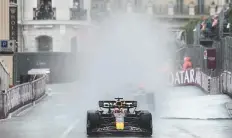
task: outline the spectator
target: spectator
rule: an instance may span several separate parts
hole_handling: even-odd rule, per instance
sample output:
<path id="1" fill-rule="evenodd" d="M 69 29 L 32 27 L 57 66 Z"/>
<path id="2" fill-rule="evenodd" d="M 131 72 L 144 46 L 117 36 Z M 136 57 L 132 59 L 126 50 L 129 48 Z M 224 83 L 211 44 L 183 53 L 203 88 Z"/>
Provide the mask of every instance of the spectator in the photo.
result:
<path id="1" fill-rule="evenodd" d="M 217 23 L 218 25 L 218 15 L 216 15 L 213 17 L 213 21 L 212 26 L 213 28 L 216 27 Z"/>
<path id="2" fill-rule="evenodd" d="M 184 71 L 192 68 L 192 64 L 191 59 L 190 57 L 185 57 L 184 60 L 183 69 Z"/>
<path id="3" fill-rule="evenodd" d="M 201 24 L 201 28 L 200 28 L 203 34 L 203 37 L 207 38 L 211 38 L 214 37 L 217 32 L 218 26 L 219 26 L 218 23 L 219 18 L 218 20 L 218 15 L 215 15 L 215 16 L 207 18 L 203 18 L 203 20 Z"/>
<path id="4" fill-rule="evenodd" d="M 212 19 L 210 18 L 209 17 L 206 21 L 206 29 L 207 29 L 211 30 L 212 28 Z"/>

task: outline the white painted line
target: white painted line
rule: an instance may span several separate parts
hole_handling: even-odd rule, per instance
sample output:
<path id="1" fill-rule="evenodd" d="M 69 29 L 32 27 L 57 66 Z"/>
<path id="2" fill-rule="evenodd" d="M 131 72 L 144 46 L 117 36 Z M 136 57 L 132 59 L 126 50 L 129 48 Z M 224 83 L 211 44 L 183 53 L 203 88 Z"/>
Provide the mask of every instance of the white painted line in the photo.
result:
<path id="1" fill-rule="evenodd" d="M 173 127 L 188 135 L 194 138 L 202 138 L 200 136 L 196 135 L 195 134 L 191 132 L 186 129 L 176 126 L 172 125 Z"/>
<path id="2" fill-rule="evenodd" d="M 26 113 L 33 109 L 33 106 L 31 106 L 29 107 L 24 110 L 23 110 L 17 114 L 15 115 L 18 116 L 25 115 Z"/>
<path id="3" fill-rule="evenodd" d="M 64 107 L 66 105 L 64 104 L 57 104 L 54 106 L 60 107 Z"/>
<path id="4" fill-rule="evenodd" d="M 60 119 L 58 120 L 62 119 L 66 119 L 68 117 L 65 115 L 58 115 L 60 116 L 55 116 L 54 119 Z"/>
<path id="5" fill-rule="evenodd" d="M 63 133 L 60 138 L 66 138 L 69 134 L 76 126 L 79 122 L 79 119 L 78 119 L 74 121 Z"/>
<path id="6" fill-rule="evenodd" d="M 58 95 L 64 95 L 66 93 L 58 92 L 52 92 L 48 93 L 49 92 L 45 93 L 49 96 Z"/>

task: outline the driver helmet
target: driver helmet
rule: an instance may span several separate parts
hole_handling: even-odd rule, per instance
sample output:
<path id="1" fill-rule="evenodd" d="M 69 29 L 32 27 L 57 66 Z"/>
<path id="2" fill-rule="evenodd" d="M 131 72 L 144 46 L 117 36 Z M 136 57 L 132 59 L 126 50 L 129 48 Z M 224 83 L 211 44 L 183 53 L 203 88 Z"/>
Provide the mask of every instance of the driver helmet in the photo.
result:
<path id="1" fill-rule="evenodd" d="M 120 109 L 119 108 L 115 108 L 114 111 L 114 113 L 120 113 Z"/>

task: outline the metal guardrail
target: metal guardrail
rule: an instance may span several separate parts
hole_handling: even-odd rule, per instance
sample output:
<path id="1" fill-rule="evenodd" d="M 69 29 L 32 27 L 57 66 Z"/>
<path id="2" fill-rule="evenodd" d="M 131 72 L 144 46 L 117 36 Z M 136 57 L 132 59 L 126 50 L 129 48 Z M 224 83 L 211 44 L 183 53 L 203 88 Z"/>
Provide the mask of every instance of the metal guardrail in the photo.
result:
<path id="1" fill-rule="evenodd" d="M 0 118 L 6 118 L 10 112 L 11 112 L 17 109 L 38 99 L 45 94 L 46 88 L 47 77 L 46 75 L 44 76 L 31 82 L 26 83 L 18 85 L 14 87 L 1 92 L 0 95 Z"/>
<path id="2" fill-rule="evenodd" d="M 6 67 L 2 61 L 0 63 L 0 90 L 4 90 L 8 88 L 9 88 L 10 80 L 10 75 L 6 68 Z"/>

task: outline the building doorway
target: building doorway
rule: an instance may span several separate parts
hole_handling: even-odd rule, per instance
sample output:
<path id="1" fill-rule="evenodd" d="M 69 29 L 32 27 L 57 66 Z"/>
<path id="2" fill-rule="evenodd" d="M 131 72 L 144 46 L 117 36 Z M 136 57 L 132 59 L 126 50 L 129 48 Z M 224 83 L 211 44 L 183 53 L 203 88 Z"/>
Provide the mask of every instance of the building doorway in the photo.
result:
<path id="1" fill-rule="evenodd" d="M 45 52 L 43 51 L 49 52 L 47 51 L 52 51 L 53 49 L 53 41 L 52 37 L 48 36 L 39 36 L 36 38 L 37 46 L 37 50 L 41 52 L 41 51 Z"/>

